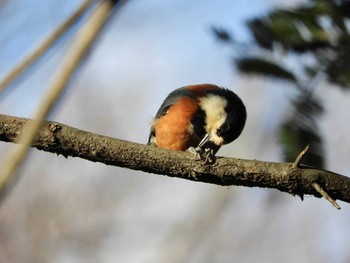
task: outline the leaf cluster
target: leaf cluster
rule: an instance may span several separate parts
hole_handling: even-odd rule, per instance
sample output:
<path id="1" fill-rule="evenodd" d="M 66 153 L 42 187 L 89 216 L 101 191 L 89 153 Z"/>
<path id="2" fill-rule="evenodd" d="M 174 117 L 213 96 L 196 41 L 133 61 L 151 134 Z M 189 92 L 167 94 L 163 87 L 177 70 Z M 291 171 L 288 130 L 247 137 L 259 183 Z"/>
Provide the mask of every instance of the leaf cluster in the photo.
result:
<path id="1" fill-rule="evenodd" d="M 322 115 L 323 109 L 322 103 L 315 91 L 319 82 L 323 79 L 335 84 L 329 88 L 338 87 L 347 90 L 350 86 L 350 68 L 347 63 L 350 59 L 350 37 L 347 26 L 350 16 L 350 1 L 311 0 L 302 5 L 289 9 L 274 9 L 267 14 L 248 20 L 247 25 L 253 39 L 253 43 L 244 44 L 246 52 L 238 52 L 238 57 L 234 58 L 234 63 L 241 73 L 260 75 L 290 82 L 298 91 L 298 97 L 292 101 L 294 114 L 281 125 L 280 138 L 286 161 L 291 161 L 297 153 L 301 151 L 307 144 L 311 145 L 306 162 L 311 165 L 324 166 L 324 154 L 322 140 L 316 120 Z M 214 28 L 214 33 L 218 39 L 236 47 L 241 47 L 228 32 L 223 29 Z M 295 67 L 288 66 L 291 59 L 297 62 Z"/>

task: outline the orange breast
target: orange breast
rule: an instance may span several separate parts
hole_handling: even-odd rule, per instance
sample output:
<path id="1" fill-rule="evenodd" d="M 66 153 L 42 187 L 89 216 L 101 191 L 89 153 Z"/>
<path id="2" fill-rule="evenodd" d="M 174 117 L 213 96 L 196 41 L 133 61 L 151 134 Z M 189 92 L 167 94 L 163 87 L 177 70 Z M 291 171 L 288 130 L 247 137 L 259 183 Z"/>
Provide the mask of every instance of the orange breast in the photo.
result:
<path id="1" fill-rule="evenodd" d="M 158 120 L 155 125 L 156 143 L 158 147 L 163 148 L 183 151 L 191 146 L 195 146 L 194 141 L 195 139 L 191 128 L 190 121 L 193 115 L 198 108 L 198 104 L 193 99 L 185 97 L 179 100 L 173 105 L 169 109 L 167 113 Z"/>

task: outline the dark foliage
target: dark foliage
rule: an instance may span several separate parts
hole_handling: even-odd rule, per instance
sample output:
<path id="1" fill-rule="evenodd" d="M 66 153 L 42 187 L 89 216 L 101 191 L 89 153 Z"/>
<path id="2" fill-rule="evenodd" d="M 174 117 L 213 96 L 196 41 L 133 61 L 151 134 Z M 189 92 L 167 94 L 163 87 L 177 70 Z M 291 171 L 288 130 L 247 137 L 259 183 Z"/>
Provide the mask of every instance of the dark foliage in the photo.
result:
<path id="1" fill-rule="evenodd" d="M 276 63 L 269 61 L 265 59 L 253 57 L 243 57 L 238 59 L 237 60 L 236 58 L 235 63 L 240 71 L 246 74 L 261 74 L 267 76 L 273 77 L 290 81 L 296 81 L 294 74 Z"/>
<path id="2" fill-rule="evenodd" d="M 319 101 L 308 94 L 303 94 L 298 99 L 293 101 L 295 108 L 295 114 L 282 125 L 280 132 L 280 141 L 282 145 L 285 161 L 293 162 L 300 152 L 304 149 L 306 145 L 310 145 L 310 148 L 303 161 L 308 164 L 312 164 L 318 167 L 324 167 L 324 151 L 321 137 L 318 132 L 319 128 L 316 119 L 319 116 L 323 113 L 323 108 Z"/>
<path id="3" fill-rule="evenodd" d="M 245 52 L 243 56 L 239 54 L 234 63 L 243 74 L 257 74 L 293 82 L 299 93 L 296 100 L 292 101 L 295 111 L 292 118 L 285 121 L 280 130 L 280 139 L 287 162 L 293 160 L 306 145 L 310 144 L 310 149 L 305 159 L 306 163 L 322 167 L 324 163 L 324 152 L 322 139 L 317 126 L 317 121 L 323 111 L 322 102 L 314 95 L 314 90 L 319 81 L 317 77 L 322 76 L 336 87 L 346 89 L 350 88 L 350 69 L 349 65 L 350 57 L 350 37 L 345 20 L 350 18 L 350 1 L 332 0 L 310 0 L 304 4 L 289 10 L 283 9 L 275 9 L 265 15 L 251 19 L 246 23 L 254 39 L 254 44 L 246 44 L 246 50 L 253 50 L 253 52 Z M 286 62 L 282 59 L 276 63 L 273 55 L 277 47 L 282 51 L 286 60 L 291 54 L 296 59 L 300 59 L 299 68 L 294 71 L 286 68 Z M 217 38 L 231 44 L 235 47 L 237 43 L 232 41 L 230 35 L 223 29 L 213 31 Z M 314 63 L 304 64 L 302 59 L 305 54 L 314 56 Z M 294 72 L 304 72 L 298 75 Z"/>
<path id="4" fill-rule="evenodd" d="M 342 88 L 347 89 L 350 87 L 349 82 L 350 84 L 350 69 L 349 65 L 350 57 L 350 35 L 343 35 L 338 41 L 337 46 L 332 49 L 332 53 L 334 58 L 329 59 L 326 69 L 327 74 L 330 82 L 337 84 Z"/>
<path id="5" fill-rule="evenodd" d="M 215 36 L 221 41 L 228 42 L 232 41 L 232 37 L 225 29 L 216 27 L 212 27 L 212 30 Z"/>

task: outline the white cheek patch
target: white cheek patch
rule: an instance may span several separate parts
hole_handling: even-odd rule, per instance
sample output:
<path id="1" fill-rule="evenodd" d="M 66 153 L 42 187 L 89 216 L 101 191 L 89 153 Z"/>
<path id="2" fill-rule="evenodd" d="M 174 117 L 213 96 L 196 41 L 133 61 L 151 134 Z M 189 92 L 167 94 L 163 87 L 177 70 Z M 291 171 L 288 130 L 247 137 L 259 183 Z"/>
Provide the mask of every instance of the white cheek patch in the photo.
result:
<path id="1" fill-rule="evenodd" d="M 225 122 L 227 115 L 225 108 L 227 105 L 227 100 L 224 98 L 217 95 L 211 94 L 200 99 L 199 105 L 204 111 L 206 115 L 206 126 L 205 128 L 207 133 L 211 135 L 212 139 L 211 140 L 216 144 L 220 145 L 223 143 L 223 139 L 216 134 L 216 130 Z"/>

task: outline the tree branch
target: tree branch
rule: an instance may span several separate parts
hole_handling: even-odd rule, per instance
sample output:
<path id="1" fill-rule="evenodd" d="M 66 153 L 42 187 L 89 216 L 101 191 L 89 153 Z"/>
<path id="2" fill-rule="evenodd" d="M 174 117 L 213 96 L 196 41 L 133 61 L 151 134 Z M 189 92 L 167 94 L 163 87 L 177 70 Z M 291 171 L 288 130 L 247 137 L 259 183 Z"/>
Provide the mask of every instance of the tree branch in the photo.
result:
<path id="1" fill-rule="evenodd" d="M 78 157 L 88 160 L 150 173 L 159 174 L 190 180 L 222 185 L 235 185 L 266 188 L 274 188 L 284 192 L 299 196 L 310 195 L 321 197 L 320 193 L 314 188 L 315 184 L 321 187 L 332 200 L 340 200 L 350 203 L 350 178 L 336 173 L 307 166 L 300 164 L 296 167 L 293 163 L 279 163 L 218 157 L 214 165 L 204 165 L 201 161 L 195 160 L 192 154 L 188 153 L 161 149 L 154 147 L 125 141 L 84 131 L 55 122 L 45 121 L 40 131 L 32 146 L 44 151 L 60 154 L 66 157 Z M 24 127 L 31 120 L 4 115 L 0 115 L 0 140 L 3 141 L 16 143 L 18 137 L 25 131 Z"/>

